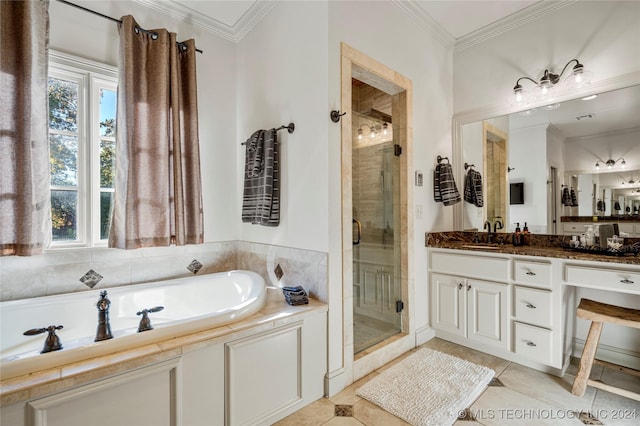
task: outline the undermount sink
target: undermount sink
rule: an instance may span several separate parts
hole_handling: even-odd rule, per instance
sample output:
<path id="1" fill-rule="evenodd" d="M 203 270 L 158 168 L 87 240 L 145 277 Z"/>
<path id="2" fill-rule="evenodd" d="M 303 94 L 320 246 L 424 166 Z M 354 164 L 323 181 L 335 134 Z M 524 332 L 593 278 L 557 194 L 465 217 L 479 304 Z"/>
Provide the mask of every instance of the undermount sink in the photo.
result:
<path id="1" fill-rule="evenodd" d="M 478 249 L 491 249 L 495 250 L 500 249 L 503 247 L 501 246 L 490 245 L 482 244 L 470 244 L 466 245 L 462 245 L 461 247 L 465 248 Z"/>

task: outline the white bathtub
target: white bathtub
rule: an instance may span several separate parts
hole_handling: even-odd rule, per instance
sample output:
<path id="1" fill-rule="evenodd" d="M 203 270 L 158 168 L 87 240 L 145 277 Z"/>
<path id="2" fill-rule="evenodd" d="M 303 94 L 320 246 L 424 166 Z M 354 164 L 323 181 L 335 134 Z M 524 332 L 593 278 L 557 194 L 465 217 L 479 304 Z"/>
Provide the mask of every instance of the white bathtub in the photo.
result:
<path id="1" fill-rule="evenodd" d="M 78 361 L 132 347 L 206 329 L 218 327 L 244 319 L 260 311 L 266 302 L 266 286 L 262 277 L 252 271 L 232 271 L 136 285 L 96 289 L 90 291 L 4 302 L 0 302 L 0 377 L 4 379 Z M 98 311 L 96 304 L 103 290 L 107 291 L 110 304 L 110 322 L 113 339 L 94 342 L 98 320 Z M 45 328 L 51 325 L 64 327 L 56 332 L 63 346 L 61 350 L 40 354 L 47 335 L 24 336 L 22 332 L 35 328 Z M 136 315 L 138 311 L 163 305 L 162 311 L 149 314 L 153 330 L 138 333 L 137 328 L 141 317 Z"/>

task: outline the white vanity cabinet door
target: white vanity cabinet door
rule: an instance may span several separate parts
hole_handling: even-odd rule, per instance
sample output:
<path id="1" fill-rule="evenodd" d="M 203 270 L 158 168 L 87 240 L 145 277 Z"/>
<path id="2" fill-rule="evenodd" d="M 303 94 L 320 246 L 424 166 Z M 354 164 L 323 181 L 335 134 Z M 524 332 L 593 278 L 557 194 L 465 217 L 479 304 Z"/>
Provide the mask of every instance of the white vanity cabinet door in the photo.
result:
<path id="1" fill-rule="evenodd" d="M 464 278 L 455 276 L 433 273 L 431 275 L 431 301 L 432 323 L 433 328 L 448 332 L 460 336 L 465 336 L 466 332 L 465 328 L 466 318 L 465 308 L 466 292 L 466 283 Z"/>
<path id="2" fill-rule="evenodd" d="M 468 279 L 466 291 L 468 299 L 467 317 L 468 333 L 468 338 L 472 340 L 506 349 L 508 347 L 507 330 L 508 319 L 507 318 L 507 293 L 508 285 Z"/>
<path id="3" fill-rule="evenodd" d="M 518 355 L 546 365 L 551 365 L 552 361 L 552 341 L 553 334 L 551 330 L 530 325 L 514 322 L 514 352 Z"/>

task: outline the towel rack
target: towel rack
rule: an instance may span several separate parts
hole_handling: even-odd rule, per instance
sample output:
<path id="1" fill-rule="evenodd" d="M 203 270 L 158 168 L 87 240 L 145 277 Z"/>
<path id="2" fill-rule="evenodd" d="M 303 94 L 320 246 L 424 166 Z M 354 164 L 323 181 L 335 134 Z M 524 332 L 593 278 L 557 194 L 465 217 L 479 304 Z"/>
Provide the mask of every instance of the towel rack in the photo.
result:
<path id="1" fill-rule="evenodd" d="M 469 164 L 465 162 L 464 165 L 464 169 L 467 170 L 469 168 L 475 167 L 475 165 L 473 164 Z"/>
<path id="2" fill-rule="evenodd" d="M 295 124 L 292 122 L 287 125 L 283 125 L 275 129 L 277 131 L 284 130 L 282 129 L 287 129 L 288 133 L 290 134 L 294 133 L 295 129 Z M 246 145 L 246 142 L 242 142 L 241 145 Z"/>
<path id="3" fill-rule="evenodd" d="M 443 157 L 439 155 L 438 154 L 437 160 L 438 164 L 442 162 L 440 161 L 446 160 L 449 164 L 449 160 L 448 157 Z"/>

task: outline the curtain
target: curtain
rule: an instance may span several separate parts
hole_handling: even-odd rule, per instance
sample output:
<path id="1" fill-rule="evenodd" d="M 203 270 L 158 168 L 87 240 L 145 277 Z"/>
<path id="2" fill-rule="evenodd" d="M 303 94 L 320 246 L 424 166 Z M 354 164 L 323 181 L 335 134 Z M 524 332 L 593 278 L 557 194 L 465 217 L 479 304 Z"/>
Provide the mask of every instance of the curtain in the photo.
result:
<path id="1" fill-rule="evenodd" d="M 194 244 L 203 243 L 203 219 L 199 154 L 196 83 L 195 44 L 193 40 L 176 44 L 176 34 L 163 29 L 150 31 L 142 30 L 131 16 L 124 16 L 120 25 L 120 55 L 117 124 L 115 196 L 109 240 L 110 247 L 131 249 L 143 247 Z"/>
<path id="2" fill-rule="evenodd" d="M 51 231 L 50 210 L 48 120 L 47 116 L 48 100 L 47 84 L 49 27 L 48 0 L 31 1 L 0 1 L 0 205 L 0 255 L 31 255 L 40 253 L 48 246 Z"/>

